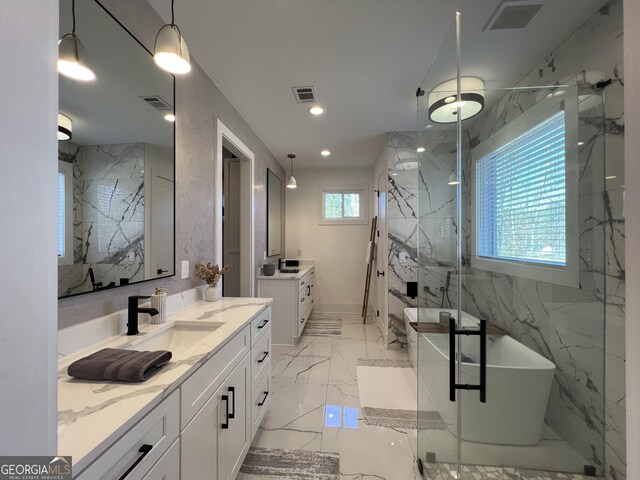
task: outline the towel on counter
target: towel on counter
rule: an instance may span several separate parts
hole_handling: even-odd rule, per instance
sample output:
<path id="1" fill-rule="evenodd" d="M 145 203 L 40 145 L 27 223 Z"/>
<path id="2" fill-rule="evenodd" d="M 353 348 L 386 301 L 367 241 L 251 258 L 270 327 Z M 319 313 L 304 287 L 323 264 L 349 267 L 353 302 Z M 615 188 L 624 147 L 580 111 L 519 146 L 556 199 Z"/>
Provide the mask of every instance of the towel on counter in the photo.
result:
<path id="1" fill-rule="evenodd" d="M 69 367 L 67 371 L 70 376 L 81 379 L 94 380 L 103 380 L 133 382 L 139 382 L 147 380 L 171 360 L 172 353 L 166 350 L 154 351 L 141 351 L 106 348 L 73 362 Z"/>

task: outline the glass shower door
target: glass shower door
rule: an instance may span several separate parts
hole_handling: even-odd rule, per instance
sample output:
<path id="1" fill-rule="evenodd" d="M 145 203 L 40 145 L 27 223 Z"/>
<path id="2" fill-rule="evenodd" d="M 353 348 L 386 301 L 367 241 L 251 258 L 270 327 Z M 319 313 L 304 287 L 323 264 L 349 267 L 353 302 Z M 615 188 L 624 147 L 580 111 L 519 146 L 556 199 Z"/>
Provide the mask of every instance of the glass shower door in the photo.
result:
<path id="1" fill-rule="evenodd" d="M 427 478 L 502 478 L 508 474 L 538 474 L 544 479 L 558 472 L 598 476 L 604 474 L 604 221 L 604 96 L 583 71 L 577 70 L 547 82 L 532 65 L 531 73 L 515 84 L 481 78 L 477 62 L 465 62 L 465 53 L 483 43 L 476 28 L 465 32 L 464 3 L 417 93 L 419 154 L 418 224 L 419 230 L 419 305 L 416 329 L 418 392 L 418 454 Z"/>

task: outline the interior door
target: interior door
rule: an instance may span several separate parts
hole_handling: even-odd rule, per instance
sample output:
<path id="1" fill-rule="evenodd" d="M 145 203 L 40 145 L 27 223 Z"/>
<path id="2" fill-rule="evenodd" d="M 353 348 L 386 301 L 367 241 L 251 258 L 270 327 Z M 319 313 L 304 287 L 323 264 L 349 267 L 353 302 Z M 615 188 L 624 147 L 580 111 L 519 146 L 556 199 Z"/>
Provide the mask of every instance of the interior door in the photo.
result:
<path id="1" fill-rule="evenodd" d="M 241 262 L 240 216 L 240 159 L 224 158 L 223 185 L 224 196 L 223 201 L 223 264 L 233 266 L 224 274 L 223 283 L 223 297 L 240 297 Z"/>
<path id="2" fill-rule="evenodd" d="M 151 226 L 151 254 L 152 276 L 162 276 L 173 270 L 174 254 L 173 248 L 174 230 L 173 217 L 174 201 L 174 181 L 159 175 L 153 174 L 152 179 Z"/>
<path id="3" fill-rule="evenodd" d="M 386 220 L 387 196 L 387 172 L 385 170 L 379 177 L 377 183 L 378 196 L 377 199 L 377 224 L 376 241 L 375 264 L 376 271 L 374 272 L 376 281 L 376 309 L 377 321 L 382 328 L 382 332 L 386 341 L 388 338 L 387 329 L 388 331 L 387 302 L 387 277 L 385 272 L 387 267 L 387 259 L 385 255 L 387 236 Z"/>

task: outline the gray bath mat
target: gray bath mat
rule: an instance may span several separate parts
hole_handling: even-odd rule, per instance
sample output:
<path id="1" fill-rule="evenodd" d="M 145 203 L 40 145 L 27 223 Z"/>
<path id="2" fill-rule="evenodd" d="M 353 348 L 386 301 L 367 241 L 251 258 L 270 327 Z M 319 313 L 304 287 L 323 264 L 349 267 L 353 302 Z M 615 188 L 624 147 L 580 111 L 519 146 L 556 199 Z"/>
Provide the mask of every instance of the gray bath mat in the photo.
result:
<path id="1" fill-rule="evenodd" d="M 286 480 L 340 480 L 339 454 L 333 453 L 298 450 L 251 447 L 240 470 L 243 475 L 239 478 L 246 480 L 271 479 Z"/>
<path id="2" fill-rule="evenodd" d="M 310 317 L 308 320 L 306 325 L 302 334 L 304 336 L 340 337 L 342 334 L 342 318 L 314 317 Z"/>
<path id="3" fill-rule="evenodd" d="M 378 408 L 372 407 L 362 407 L 362 411 L 365 418 L 366 423 L 370 425 L 398 428 L 415 429 L 419 425 L 420 430 L 445 430 L 445 425 L 439 413 L 435 411 L 421 411 L 419 419 L 416 411 L 408 410 Z"/>

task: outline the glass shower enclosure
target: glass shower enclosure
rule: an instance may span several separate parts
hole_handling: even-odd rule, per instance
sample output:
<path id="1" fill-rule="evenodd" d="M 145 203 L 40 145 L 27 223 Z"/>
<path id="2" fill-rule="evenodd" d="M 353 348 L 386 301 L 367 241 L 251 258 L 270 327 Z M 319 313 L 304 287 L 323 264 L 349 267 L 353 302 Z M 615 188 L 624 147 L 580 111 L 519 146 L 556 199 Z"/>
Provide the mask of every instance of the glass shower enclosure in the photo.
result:
<path id="1" fill-rule="evenodd" d="M 526 74 L 513 73 L 513 77 L 487 74 L 487 66 L 500 64 L 494 53 L 477 58 L 487 33 L 475 27 L 462 8 L 452 17 L 452 24 L 417 93 L 419 265 L 418 277 L 419 295 L 417 320 L 408 331 L 410 349 L 415 349 L 418 398 L 417 458 L 426 478 L 451 479 L 508 478 L 555 478 L 547 472 L 600 476 L 604 474 L 604 343 L 605 339 L 604 266 L 604 97 L 581 70 L 549 80 L 533 65 Z"/>

